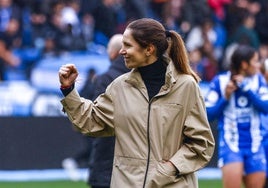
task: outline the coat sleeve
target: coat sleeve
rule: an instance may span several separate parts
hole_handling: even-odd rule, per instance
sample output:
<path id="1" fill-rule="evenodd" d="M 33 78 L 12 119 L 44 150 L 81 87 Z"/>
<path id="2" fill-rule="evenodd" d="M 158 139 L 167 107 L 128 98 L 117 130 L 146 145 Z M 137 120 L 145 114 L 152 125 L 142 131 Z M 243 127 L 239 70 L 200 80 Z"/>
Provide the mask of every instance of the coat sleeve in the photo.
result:
<path id="1" fill-rule="evenodd" d="M 61 102 L 66 113 L 68 117 L 71 122 L 81 133 L 86 134 L 92 136 L 114 136 L 113 117 L 113 108 L 111 96 L 107 92 L 99 96 L 94 102 L 90 100 L 80 97 L 76 89 L 73 89 Z"/>
<path id="2" fill-rule="evenodd" d="M 203 98 L 201 94 L 200 90 L 192 91 L 197 94 L 192 96 L 197 100 L 192 100 L 196 102 L 194 102 L 187 115 L 186 114 L 186 119 L 184 124 L 183 133 L 184 137 L 180 148 L 170 160 L 174 164 L 181 174 L 186 174 L 191 173 L 198 170 L 202 168 L 208 164 L 212 157 L 214 152 L 215 142 L 207 117 L 206 110 Z"/>

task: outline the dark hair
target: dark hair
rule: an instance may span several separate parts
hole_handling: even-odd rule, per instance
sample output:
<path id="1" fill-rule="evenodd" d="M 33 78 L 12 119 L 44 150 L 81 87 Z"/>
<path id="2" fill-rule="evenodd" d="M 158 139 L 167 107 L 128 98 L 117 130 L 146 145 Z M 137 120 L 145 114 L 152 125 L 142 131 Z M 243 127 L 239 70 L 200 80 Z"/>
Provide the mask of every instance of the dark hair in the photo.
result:
<path id="1" fill-rule="evenodd" d="M 144 48 L 151 44 L 155 46 L 157 51 L 156 53 L 158 58 L 160 58 L 167 52 L 169 56 L 172 60 L 175 66 L 177 71 L 181 73 L 192 75 L 197 82 L 201 80 L 196 73 L 192 70 L 189 63 L 188 54 L 184 44 L 184 42 L 180 35 L 176 31 L 170 30 L 172 31 L 166 31 L 163 25 L 159 22 L 153 19 L 147 18 L 143 18 L 134 21 L 129 24 L 126 28 L 131 30 L 132 36 L 139 45 Z"/>
<path id="2" fill-rule="evenodd" d="M 241 67 L 242 62 L 244 61 L 248 63 L 248 65 L 250 61 L 256 52 L 256 51 L 253 47 L 246 45 L 239 45 L 234 51 L 231 57 L 231 59 L 230 70 L 233 75 L 236 74 L 238 74 Z"/>

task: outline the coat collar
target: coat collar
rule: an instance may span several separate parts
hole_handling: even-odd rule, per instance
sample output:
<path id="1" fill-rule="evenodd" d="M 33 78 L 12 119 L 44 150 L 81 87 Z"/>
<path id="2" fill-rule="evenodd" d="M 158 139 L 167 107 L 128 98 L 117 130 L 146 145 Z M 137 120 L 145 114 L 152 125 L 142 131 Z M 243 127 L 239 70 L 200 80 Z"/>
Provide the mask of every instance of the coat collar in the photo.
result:
<path id="1" fill-rule="evenodd" d="M 178 73 L 172 61 L 169 57 L 165 56 L 162 58 L 165 64 L 167 64 L 167 67 L 165 79 L 165 83 L 162 87 L 159 94 L 164 94 L 169 92 L 174 84 L 175 84 L 178 78 Z M 128 75 L 125 80 L 126 82 L 143 91 L 146 92 L 146 87 L 137 68 L 133 68 Z"/>

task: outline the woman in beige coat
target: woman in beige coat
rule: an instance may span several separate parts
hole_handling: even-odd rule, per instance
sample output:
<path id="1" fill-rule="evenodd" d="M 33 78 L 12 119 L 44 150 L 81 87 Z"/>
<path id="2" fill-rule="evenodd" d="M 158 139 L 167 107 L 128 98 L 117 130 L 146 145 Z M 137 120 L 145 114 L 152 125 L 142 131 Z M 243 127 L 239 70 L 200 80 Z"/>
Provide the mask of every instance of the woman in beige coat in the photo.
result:
<path id="1" fill-rule="evenodd" d="M 114 80 L 100 96 L 93 102 L 80 97 L 75 87 L 75 81 L 78 75 L 78 71 L 74 64 L 67 64 L 62 66 L 59 71 L 59 78 L 61 85 L 61 90 L 65 97 L 62 102 L 64 110 L 75 127 L 85 134 L 93 136 L 108 136 L 115 135 L 116 139 L 111 187 L 116 188 L 156 188 L 160 187 L 173 188 L 198 188 L 198 183 L 195 172 L 207 165 L 213 155 L 214 147 L 214 139 L 207 118 L 206 111 L 198 84 L 199 78 L 190 68 L 186 50 L 182 38 L 174 31 L 165 31 L 163 25 L 153 19 L 143 18 L 132 22 L 128 25 L 123 35 L 123 45 L 120 53 L 124 58 L 126 66 L 133 70 L 121 76 Z"/>

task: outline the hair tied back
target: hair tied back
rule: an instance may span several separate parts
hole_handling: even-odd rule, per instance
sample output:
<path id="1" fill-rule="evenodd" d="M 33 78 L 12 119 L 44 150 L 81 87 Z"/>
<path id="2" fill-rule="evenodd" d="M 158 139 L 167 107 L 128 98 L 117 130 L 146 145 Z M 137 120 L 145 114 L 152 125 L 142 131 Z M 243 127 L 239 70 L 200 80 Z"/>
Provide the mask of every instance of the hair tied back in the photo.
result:
<path id="1" fill-rule="evenodd" d="M 165 31 L 166 37 L 171 37 L 171 32 L 167 30 Z"/>

